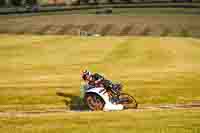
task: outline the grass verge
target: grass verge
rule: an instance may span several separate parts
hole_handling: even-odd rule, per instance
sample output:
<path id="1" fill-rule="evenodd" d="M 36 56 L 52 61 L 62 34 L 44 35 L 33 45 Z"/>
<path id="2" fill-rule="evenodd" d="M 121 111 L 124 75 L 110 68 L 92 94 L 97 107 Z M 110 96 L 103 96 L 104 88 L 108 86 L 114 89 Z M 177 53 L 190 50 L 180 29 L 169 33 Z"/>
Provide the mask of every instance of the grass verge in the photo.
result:
<path id="1" fill-rule="evenodd" d="M 77 133 L 83 132 L 100 133 L 104 132 L 107 133 L 113 133 L 117 132 L 124 133 L 122 132 L 131 133 L 175 133 L 179 132 L 184 133 L 199 133 L 200 129 L 199 119 L 200 117 L 200 110 L 192 110 L 189 109 L 185 110 L 168 110 L 140 111 L 136 112 L 136 111 L 111 112 L 72 112 L 60 114 L 50 114 L 40 115 L 42 114 L 29 116 L 24 115 L 18 116 L 14 116 L 14 115 L 6 117 L 7 116 L 0 116 L 0 132 L 7 133 L 15 132 L 16 133 L 28 132 L 31 133 L 56 133 L 54 132 L 64 133 L 68 132 Z"/>
<path id="2" fill-rule="evenodd" d="M 191 38 L 169 38 L 165 37 L 161 38 L 151 37 L 85 37 L 59 36 L 33 36 L 23 35 L 19 36 L 13 35 L 1 35 L 0 40 L 0 76 L 1 74 L 0 83 L 0 105 L 57 105 L 59 106 L 64 104 L 62 100 L 66 99 L 57 95 L 58 92 L 62 92 L 68 94 L 75 99 L 78 97 L 80 84 L 80 70 L 87 68 L 90 70 L 104 75 L 115 82 L 121 82 L 124 86 L 124 90 L 134 96 L 140 104 L 181 103 L 186 103 L 200 99 L 199 83 L 200 75 L 199 71 L 200 67 L 200 40 Z"/>

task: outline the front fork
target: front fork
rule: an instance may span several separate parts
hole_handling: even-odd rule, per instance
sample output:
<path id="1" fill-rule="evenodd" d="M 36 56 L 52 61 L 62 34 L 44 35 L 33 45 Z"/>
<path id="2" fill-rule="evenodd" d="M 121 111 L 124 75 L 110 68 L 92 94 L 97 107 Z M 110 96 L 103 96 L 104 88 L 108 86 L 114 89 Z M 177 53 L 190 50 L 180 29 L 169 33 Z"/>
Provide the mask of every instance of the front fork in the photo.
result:
<path id="1" fill-rule="evenodd" d="M 120 102 L 119 95 L 116 95 L 109 91 L 108 93 L 110 102 L 116 104 L 118 104 Z"/>

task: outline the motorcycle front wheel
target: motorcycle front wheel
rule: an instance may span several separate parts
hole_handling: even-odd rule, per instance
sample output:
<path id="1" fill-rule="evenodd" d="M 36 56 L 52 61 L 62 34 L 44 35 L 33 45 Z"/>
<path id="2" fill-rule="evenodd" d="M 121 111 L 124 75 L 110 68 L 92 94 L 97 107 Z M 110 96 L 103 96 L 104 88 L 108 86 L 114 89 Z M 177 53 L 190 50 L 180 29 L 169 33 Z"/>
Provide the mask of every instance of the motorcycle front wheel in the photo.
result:
<path id="1" fill-rule="evenodd" d="M 126 93 L 121 93 L 119 97 L 119 103 L 123 105 L 125 108 L 126 109 L 136 109 L 138 106 L 138 104 L 134 97 Z"/>

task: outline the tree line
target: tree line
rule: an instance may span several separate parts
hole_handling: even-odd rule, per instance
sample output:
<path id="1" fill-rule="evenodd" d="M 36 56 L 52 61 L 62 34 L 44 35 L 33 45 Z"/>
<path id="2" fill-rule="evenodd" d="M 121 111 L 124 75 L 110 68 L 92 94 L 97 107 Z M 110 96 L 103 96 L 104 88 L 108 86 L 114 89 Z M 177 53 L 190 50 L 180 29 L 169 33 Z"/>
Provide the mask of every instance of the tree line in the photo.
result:
<path id="1" fill-rule="evenodd" d="M 49 5 L 47 4 L 54 5 L 64 4 L 69 5 L 74 4 L 78 5 L 85 4 L 91 4 L 91 3 L 95 4 L 108 3 L 112 4 L 113 3 L 120 2 L 118 3 L 122 3 L 126 2 L 124 3 L 140 2 L 143 3 L 150 2 L 154 3 L 152 2 L 188 2 L 199 1 L 200 3 L 200 0 L 0 0 L 0 6 L 26 6 L 26 5 L 30 6 L 37 5 L 44 5 L 42 4 Z"/>
<path id="2" fill-rule="evenodd" d="M 20 6 L 29 5 L 33 5 L 37 4 L 37 0 L 0 0 L 0 6 Z"/>

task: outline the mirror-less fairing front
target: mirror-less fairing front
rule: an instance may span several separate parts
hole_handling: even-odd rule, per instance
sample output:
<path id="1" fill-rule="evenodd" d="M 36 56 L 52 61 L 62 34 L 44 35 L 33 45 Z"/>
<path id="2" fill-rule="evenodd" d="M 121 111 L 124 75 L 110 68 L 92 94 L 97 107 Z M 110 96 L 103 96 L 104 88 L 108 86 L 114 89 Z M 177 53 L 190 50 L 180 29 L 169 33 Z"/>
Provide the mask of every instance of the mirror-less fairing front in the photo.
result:
<path id="1" fill-rule="evenodd" d="M 101 87 L 97 88 L 89 88 L 89 90 L 87 86 L 83 87 L 85 88 L 86 87 L 85 91 L 85 95 L 87 93 L 96 93 L 94 94 L 98 95 L 104 100 L 105 104 L 103 110 L 106 111 L 119 110 L 123 110 L 124 108 L 122 104 L 115 104 L 111 102 L 108 94 L 105 89 Z"/>

